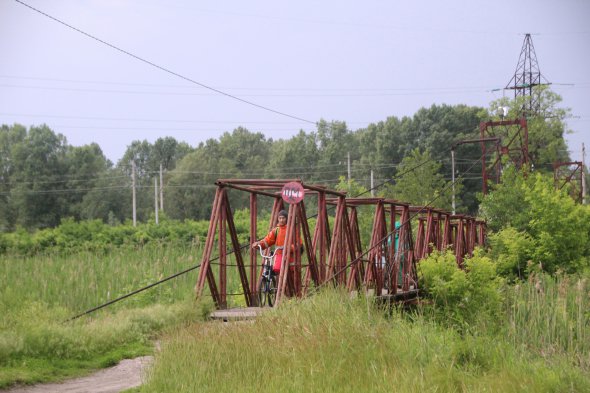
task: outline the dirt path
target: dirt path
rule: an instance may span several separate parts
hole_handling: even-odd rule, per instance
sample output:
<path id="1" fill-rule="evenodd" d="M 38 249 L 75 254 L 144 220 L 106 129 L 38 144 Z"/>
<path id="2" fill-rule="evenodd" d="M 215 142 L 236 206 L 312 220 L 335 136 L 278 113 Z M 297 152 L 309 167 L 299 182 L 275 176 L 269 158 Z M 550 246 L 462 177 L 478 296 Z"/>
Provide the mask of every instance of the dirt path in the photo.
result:
<path id="1" fill-rule="evenodd" d="M 122 360 L 119 364 L 113 367 L 101 370 L 89 376 L 68 380 L 62 383 L 42 384 L 25 387 L 15 388 L 4 392 L 9 393 L 116 393 L 120 391 L 141 385 L 142 381 L 142 376 L 147 366 L 149 366 L 153 360 L 152 356 L 138 357 L 140 358 Z"/>

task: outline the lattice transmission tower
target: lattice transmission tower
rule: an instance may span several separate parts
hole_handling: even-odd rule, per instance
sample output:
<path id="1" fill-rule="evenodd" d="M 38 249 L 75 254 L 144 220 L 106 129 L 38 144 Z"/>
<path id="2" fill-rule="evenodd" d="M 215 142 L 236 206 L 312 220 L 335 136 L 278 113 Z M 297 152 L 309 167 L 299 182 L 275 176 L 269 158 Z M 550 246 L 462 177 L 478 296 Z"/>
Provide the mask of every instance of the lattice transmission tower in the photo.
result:
<path id="1" fill-rule="evenodd" d="M 539 114 L 540 105 L 539 94 L 536 86 L 550 85 L 551 83 L 541 74 L 531 35 L 527 33 L 525 37 L 514 76 L 513 76 L 504 89 L 514 90 L 515 98 L 521 97 L 525 97 L 525 101 L 522 108 L 522 114 L 526 117 Z"/>

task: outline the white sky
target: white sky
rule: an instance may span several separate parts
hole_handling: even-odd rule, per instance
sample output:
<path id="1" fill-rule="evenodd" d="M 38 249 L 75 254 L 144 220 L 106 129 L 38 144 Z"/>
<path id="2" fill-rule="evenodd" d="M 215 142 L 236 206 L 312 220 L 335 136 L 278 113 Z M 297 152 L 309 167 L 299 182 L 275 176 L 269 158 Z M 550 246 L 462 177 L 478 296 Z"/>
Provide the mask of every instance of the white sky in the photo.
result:
<path id="1" fill-rule="evenodd" d="M 346 121 L 352 131 L 391 116 L 412 116 L 419 108 L 437 104 L 486 106 L 504 93 L 489 91 L 506 85 L 514 74 L 525 34 L 531 32 L 541 72 L 563 98 L 563 107 L 570 107 L 575 117 L 567 121 L 573 133 L 566 137 L 573 160 L 581 160 L 581 145 L 584 141 L 589 162 L 590 146 L 590 0 L 403 1 L 369 0 L 282 1 L 80 0 L 22 0 L 28 4 L 83 31 L 175 73 L 255 103 L 314 123 L 321 119 Z M 311 132 L 315 125 L 259 109 L 207 90 L 108 47 L 11 0 L 0 0 L 0 124 L 38 125 L 45 123 L 75 146 L 97 142 L 111 161 L 118 161 L 131 141 L 170 136 L 193 145 L 241 126 L 275 139 L 291 137 L 301 129 Z"/>

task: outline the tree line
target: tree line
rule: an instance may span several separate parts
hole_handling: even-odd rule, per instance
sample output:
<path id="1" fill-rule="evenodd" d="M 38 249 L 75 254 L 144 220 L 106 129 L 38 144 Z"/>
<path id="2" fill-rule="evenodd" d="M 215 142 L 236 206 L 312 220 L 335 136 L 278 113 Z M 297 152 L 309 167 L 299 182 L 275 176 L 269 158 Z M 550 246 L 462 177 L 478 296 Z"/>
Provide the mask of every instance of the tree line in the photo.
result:
<path id="1" fill-rule="evenodd" d="M 340 176 L 348 176 L 348 161 L 352 178 L 366 189 L 370 188 L 371 171 L 376 185 L 382 183 L 376 193 L 420 205 L 434 198 L 436 207 L 450 210 L 451 144 L 459 140 L 479 138 L 479 122 L 498 118 L 495 108 L 508 104 L 515 116 L 519 103 L 504 99 L 490 104 L 490 109 L 463 105 L 436 105 L 418 110 L 412 117 L 392 117 L 353 131 L 345 122 L 320 120 L 315 131 L 308 133 L 301 131 L 289 139 L 276 139 L 242 127 L 224 133 L 217 139 L 208 139 L 194 147 L 170 137 L 160 138 L 153 143 L 145 141 L 133 141 L 117 164 L 109 161 L 98 144 L 71 146 L 63 135 L 56 133 L 46 125 L 27 127 L 17 124 L 0 126 L 0 231 L 6 232 L 21 228 L 29 230 L 56 226 L 67 217 L 75 220 L 100 219 L 109 224 L 124 222 L 132 217 L 132 191 L 131 180 L 132 162 L 136 167 L 137 219 L 146 222 L 154 212 L 154 178 L 159 179 L 161 165 L 164 175 L 164 211 L 167 217 L 180 220 L 209 218 L 216 178 L 300 178 L 309 183 L 320 183 L 334 188 L 340 181 Z M 564 121 L 565 111 L 556 109 L 561 98 L 547 89 L 543 94 L 547 110 L 558 115 L 529 122 L 529 152 L 537 170 L 549 170 L 552 161 L 569 161 L 563 134 L 567 130 Z M 481 152 L 478 144 L 468 144 L 457 147 L 456 172 L 463 175 L 457 199 L 458 211 L 476 214 L 478 207 L 478 193 L 481 189 Z"/>

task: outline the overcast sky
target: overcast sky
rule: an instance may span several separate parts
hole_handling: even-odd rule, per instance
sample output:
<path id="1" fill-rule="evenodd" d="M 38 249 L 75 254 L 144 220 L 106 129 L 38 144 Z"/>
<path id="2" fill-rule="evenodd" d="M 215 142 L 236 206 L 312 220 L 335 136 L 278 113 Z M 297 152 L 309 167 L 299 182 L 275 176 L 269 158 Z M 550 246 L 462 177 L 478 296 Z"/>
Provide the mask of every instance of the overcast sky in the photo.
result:
<path id="1" fill-rule="evenodd" d="M 563 97 L 563 106 L 573 109 L 568 124 L 573 133 L 567 136 L 572 159 L 581 161 L 581 144 L 585 142 L 588 162 L 590 151 L 590 0 L 404 1 L 380 0 L 348 1 L 299 1 L 63 0 L 23 0 L 26 4 L 130 54 L 125 54 L 12 0 L 0 0 L 0 124 L 38 125 L 44 123 L 76 146 L 97 142 L 109 159 L 116 163 L 132 141 L 171 136 L 192 146 L 240 126 L 274 139 L 291 137 L 301 129 L 312 132 L 318 119 L 345 121 L 352 131 L 391 116 L 411 116 L 420 108 L 437 104 L 487 106 L 493 100 L 513 93 L 491 90 L 504 87 L 514 74 L 525 33 L 531 33 L 542 75 L 553 84 L 552 89 Z M 197 85 L 204 85 L 251 103 L 246 103 Z"/>

